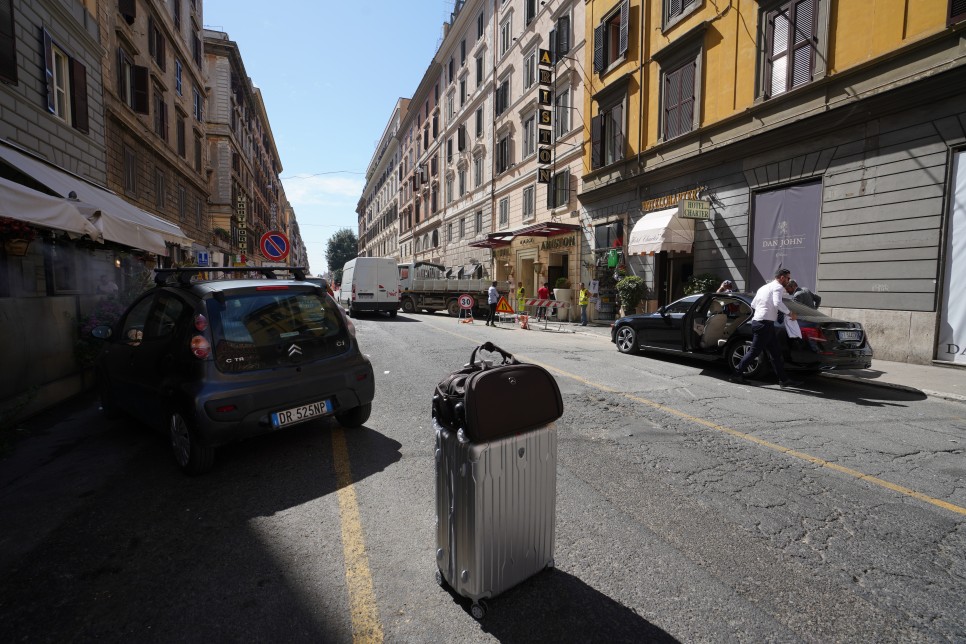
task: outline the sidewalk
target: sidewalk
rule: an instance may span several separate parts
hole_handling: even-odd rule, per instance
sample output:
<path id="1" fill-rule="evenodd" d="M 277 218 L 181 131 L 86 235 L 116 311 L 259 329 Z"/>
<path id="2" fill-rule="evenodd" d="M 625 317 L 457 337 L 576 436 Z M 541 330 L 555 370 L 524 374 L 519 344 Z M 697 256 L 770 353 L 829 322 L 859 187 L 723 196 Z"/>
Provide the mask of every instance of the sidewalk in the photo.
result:
<path id="1" fill-rule="evenodd" d="M 947 366 L 937 364 L 927 365 L 912 364 L 873 359 L 871 369 L 849 370 L 822 372 L 821 377 L 850 380 L 876 386 L 910 391 L 917 391 L 929 396 L 960 402 L 966 402 L 966 368 Z M 609 342 L 610 338 L 610 323 L 592 323 L 585 327 L 573 322 L 562 322 L 561 330 L 601 337 Z M 550 327 L 556 327 L 555 323 L 551 323 Z M 536 323 L 530 328 L 537 328 Z"/>

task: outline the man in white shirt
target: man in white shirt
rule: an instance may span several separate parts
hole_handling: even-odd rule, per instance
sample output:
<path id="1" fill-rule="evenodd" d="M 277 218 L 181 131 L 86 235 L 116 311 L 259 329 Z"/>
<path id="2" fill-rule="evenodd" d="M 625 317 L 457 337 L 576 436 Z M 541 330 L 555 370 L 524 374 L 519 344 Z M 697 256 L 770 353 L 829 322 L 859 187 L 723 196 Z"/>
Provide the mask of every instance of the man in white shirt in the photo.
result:
<path id="1" fill-rule="evenodd" d="M 801 382 L 788 379 L 784 369 L 782 353 L 777 334 L 776 322 L 780 312 L 794 320 L 798 317 L 782 302 L 782 296 L 786 291 L 786 287 L 791 278 L 791 271 L 786 268 L 779 268 L 775 274 L 775 279 L 758 289 L 751 305 L 754 310 L 752 321 L 753 340 L 751 348 L 743 357 L 730 379 L 732 382 L 747 383 L 743 375 L 748 364 L 752 361 L 764 350 L 770 358 L 781 388 L 801 386 Z"/>
<path id="2" fill-rule="evenodd" d="M 488 326 L 495 326 L 496 311 L 499 300 L 499 293 L 497 287 L 497 282 L 494 280 L 488 290 L 488 301 L 489 309 L 486 324 Z"/>

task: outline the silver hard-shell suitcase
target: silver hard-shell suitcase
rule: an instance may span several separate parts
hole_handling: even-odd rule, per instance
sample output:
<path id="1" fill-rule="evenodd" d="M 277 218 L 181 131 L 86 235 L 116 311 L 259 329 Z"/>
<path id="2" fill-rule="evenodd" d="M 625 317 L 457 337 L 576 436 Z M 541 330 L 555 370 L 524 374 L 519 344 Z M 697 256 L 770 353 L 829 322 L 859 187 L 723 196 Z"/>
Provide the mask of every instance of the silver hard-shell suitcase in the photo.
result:
<path id="1" fill-rule="evenodd" d="M 479 620 L 485 615 L 486 605 L 480 600 L 495 596 L 553 564 L 555 525 L 557 437 L 553 424 L 518 435 L 477 444 L 466 441 L 434 420 L 436 440 L 437 580 L 441 585 L 444 581 L 459 594 L 473 600 L 471 614 Z"/>

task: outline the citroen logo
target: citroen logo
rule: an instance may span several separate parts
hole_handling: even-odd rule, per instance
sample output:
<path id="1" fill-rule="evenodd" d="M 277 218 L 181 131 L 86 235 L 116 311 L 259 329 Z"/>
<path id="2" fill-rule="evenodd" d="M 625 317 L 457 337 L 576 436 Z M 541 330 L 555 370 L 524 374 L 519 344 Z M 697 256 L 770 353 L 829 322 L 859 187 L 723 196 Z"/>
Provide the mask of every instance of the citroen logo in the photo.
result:
<path id="1" fill-rule="evenodd" d="M 296 355 L 301 356 L 302 352 L 301 348 L 297 345 L 293 344 L 288 348 L 288 354 L 290 358 L 294 358 Z"/>

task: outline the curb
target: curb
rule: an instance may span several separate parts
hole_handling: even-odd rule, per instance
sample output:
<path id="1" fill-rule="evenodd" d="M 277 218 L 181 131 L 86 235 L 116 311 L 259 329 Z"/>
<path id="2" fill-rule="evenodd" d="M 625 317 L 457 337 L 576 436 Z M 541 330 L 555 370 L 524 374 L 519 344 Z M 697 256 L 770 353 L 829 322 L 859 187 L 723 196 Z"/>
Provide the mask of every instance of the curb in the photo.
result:
<path id="1" fill-rule="evenodd" d="M 966 403 L 966 396 L 947 392 L 941 392 L 893 383 L 866 379 L 860 377 L 843 374 L 839 374 L 824 372 L 820 374 L 822 377 L 849 381 L 876 387 L 923 394 L 927 396 L 957 402 L 961 402 Z"/>

